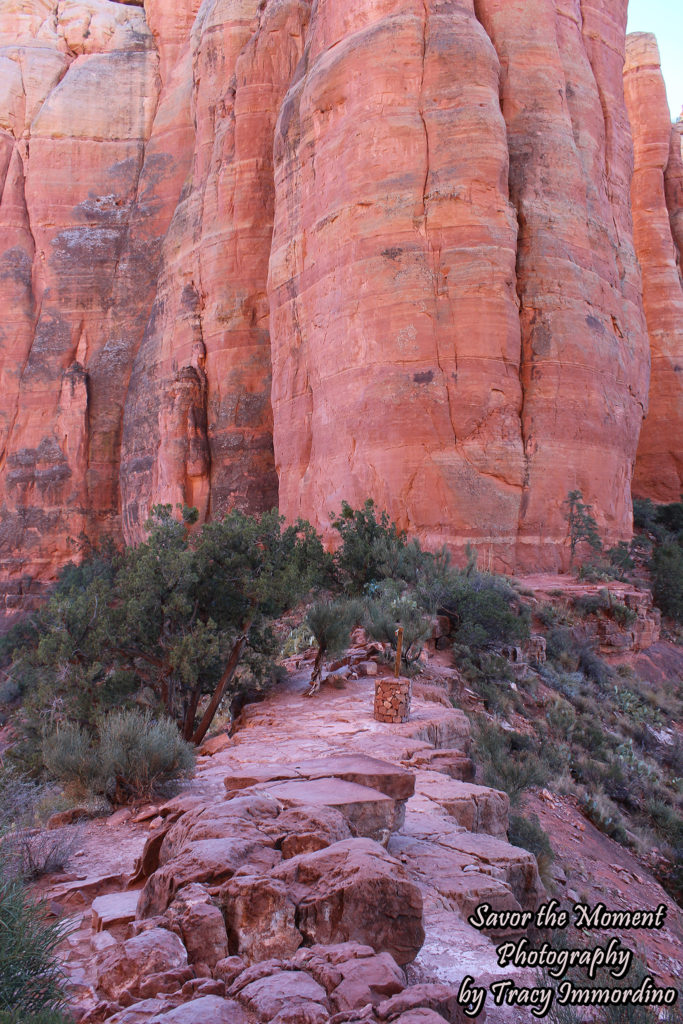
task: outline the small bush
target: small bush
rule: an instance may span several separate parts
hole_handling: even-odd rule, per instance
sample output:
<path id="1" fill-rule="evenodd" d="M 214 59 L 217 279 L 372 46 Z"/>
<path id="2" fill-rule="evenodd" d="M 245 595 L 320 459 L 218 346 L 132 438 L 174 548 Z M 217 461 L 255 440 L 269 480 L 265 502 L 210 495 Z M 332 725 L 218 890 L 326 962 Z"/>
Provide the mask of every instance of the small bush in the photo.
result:
<path id="1" fill-rule="evenodd" d="M 335 555 L 335 566 L 342 583 L 350 593 L 361 594 L 367 583 L 385 578 L 383 567 L 387 562 L 396 564 L 407 545 L 406 534 L 398 530 L 395 523 L 390 521 L 388 514 L 383 510 L 378 521 L 373 500 L 368 499 L 362 509 L 355 510 L 346 502 L 342 502 L 341 512 L 337 515 L 331 514 L 331 525 L 341 536 L 341 545 Z"/>
<path id="2" fill-rule="evenodd" d="M 43 761 L 49 776 L 63 784 L 66 790 L 75 796 L 79 796 L 89 792 L 99 773 L 100 764 L 89 733 L 77 724 L 66 722 L 58 725 L 54 732 L 45 736 L 43 743 Z"/>
<path id="3" fill-rule="evenodd" d="M 550 705 L 546 713 L 548 721 L 552 729 L 560 733 L 565 740 L 570 737 L 576 723 L 576 714 L 571 704 L 566 700 L 561 697 L 557 697 Z"/>
<path id="4" fill-rule="evenodd" d="M 392 595 L 390 587 L 379 589 L 377 595 L 366 602 L 364 624 L 366 630 L 371 637 L 383 643 L 389 643 L 395 652 L 397 648 L 397 631 L 400 626 L 403 630 L 402 662 L 408 667 L 417 661 L 421 652 L 423 641 L 430 635 L 432 627 L 431 618 L 423 613 L 413 598 L 407 593 Z"/>
<path id="5" fill-rule="evenodd" d="M 37 808 L 43 794 L 43 789 L 31 779 L 15 770 L 12 766 L 2 765 L 0 769 L 0 835 L 11 828 L 21 828 L 34 824 Z"/>
<path id="6" fill-rule="evenodd" d="M 585 617 L 596 615 L 601 611 L 608 611 L 610 607 L 610 603 L 609 596 L 606 590 L 601 589 L 598 594 L 591 594 L 581 595 L 573 599 L 572 603 L 575 610 L 580 616 Z"/>
<path id="7" fill-rule="evenodd" d="M 38 1013 L 26 1015 L 23 1011 L 15 1011 L 13 1012 L 0 1010 L 0 1024 L 73 1024 L 73 1018 L 69 1017 L 58 1011 L 42 1011 Z"/>
<path id="8" fill-rule="evenodd" d="M 312 674 L 311 683 L 316 682 L 320 677 L 325 656 L 343 650 L 349 643 L 351 630 L 362 616 L 362 607 L 359 601 L 340 600 L 342 601 L 318 601 L 313 604 L 306 615 L 305 624 L 314 637 L 318 647 Z"/>
<path id="9" fill-rule="evenodd" d="M 182 739 L 175 724 L 168 719 L 155 719 L 147 712 L 125 711 L 111 713 L 104 718 L 99 729 L 99 757 L 101 761 L 100 776 L 105 785 L 104 793 L 109 796 L 120 786 L 131 799 L 151 797 L 156 789 L 164 783 L 187 775 L 193 770 L 195 757 L 193 747 Z"/>
<path id="10" fill-rule="evenodd" d="M 524 792 L 532 787 L 546 785 L 550 777 L 548 768 L 539 755 L 537 744 L 530 738 L 518 733 L 500 730 L 492 724 L 482 723 L 477 731 L 475 739 L 475 755 L 482 768 L 483 780 L 486 785 L 502 790 L 508 794 L 511 806 L 517 806 Z"/>
<path id="11" fill-rule="evenodd" d="M 650 565 L 653 581 L 653 593 L 655 602 L 664 614 L 679 622 L 683 622 L 683 547 L 676 540 L 670 539 L 656 547 Z"/>
<path id="12" fill-rule="evenodd" d="M 65 996 L 62 988 L 63 974 L 56 957 L 56 949 L 62 938 L 60 925 L 45 923 L 40 906 L 31 902 L 20 880 L 6 861 L 0 864 L 0 1014 L 5 1014 L 5 1020 L 27 1022 L 32 1014 L 42 1021 L 60 1021 L 59 1011 L 65 1006 Z"/>
<path id="13" fill-rule="evenodd" d="M 23 829 L 5 836 L 3 848 L 8 863 L 12 864 L 15 873 L 28 881 L 63 870 L 69 863 L 73 854 L 81 840 L 80 830 L 62 829 L 46 831 L 39 829 Z"/>
<path id="14" fill-rule="evenodd" d="M 683 500 L 678 502 L 659 506 L 656 512 L 656 520 L 664 529 L 674 536 L 680 541 L 683 541 Z"/>
<path id="15" fill-rule="evenodd" d="M 590 646 L 586 645 L 581 648 L 579 652 L 579 667 L 586 677 L 594 682 L 600 687 L 604 688 L 608 686 L 612 678 L 612 674 L 609 667 L 593 650 Z"/>
<path id="16" fill-rule="evenodd" d="M 571 631 L 568 627 L 563 625 L 552 628 L 546 636 L 546 650 L 547 658 L 553 660 L 563 662 L 574 658 L 576 647 Z"/>
<path id="17" fill-rule="evenodd" d="M 353 601 L 317 601 L 312 605 L 307 614 L 304 625 L 313 636 L 320 650 L 324 653 L 335 653 L 344 649 L 349 643 L 351 629 L 356 625 L 362 614 L 360 603 Z"/>
<path id="18" fill-rule="evenodd" d="M 188 775 L 194 766 L 194 749 L 182 739 L 175 724 L 168 719 L 156 719 L 148 712 L 132 710 L 110 713 L 100 720 L 96 737 L 91 738 L 77 726 L 69 724 L 61 726 L 44 741 L 44 759 L 46 768 L 51 775 L 76 794 L 103 794 L 116 802 L 149 797 L 164 783 Z"/>
<path id="19" fill-rule="evenodd" d="M 566 515 L 568 526 L 570 553 L 570 567 L 572 567 L 577 550 L 581 544 L 585 544 L 595 552 L 601 552 L 602 546 L 595 518 L 593 517 L 591 505 L 583 503 L 583 496 L 581 490 L 574 490 L 569 492 L 564 503 L 567 507 Z"/>
<path id="20" fill-rule="evenodd" d="M 547 877 L 548 871 L 554 857 L 548 834 L 542 828 L 538 817 L 535 813 L 528 817 L 512 813 L 509 820 L 508 839 L 512 845 L 528 850 L 535 856 L 539 867 L 539 872 L 543 877 Z"/>
<path id="21" fill-rule="evenodd" d="M 626 846 L 630 845 L 628 834 L 624 826 L 620 812 L 614 803 L 602 792 L 598 791 L 585 795 L 581 801 L 581 806 L 584 814 L 598 829 L 622 845 Z"/>
<path id="22" fill-rule="evenodd" d="M 659 525 L 657 522 L 657 507 L 651 499 L 645 499 L 633 497 L 633 522 L 634 528 L 646 531 L 653 534 L 657 532 Z"/>
<path id="23" fill-rule="evenodd" d="M 497 644 L 519 644 L 528 638 L 530 616 L 527 608 L 520 604 L 518 596 L 503 577 L 472 571 L 461 573 L 452 573 L 439 602 L 437 611 L 447 616 L 453 625 L 452 635 L 456 644 L 474 649 L 480 649 Z"/>

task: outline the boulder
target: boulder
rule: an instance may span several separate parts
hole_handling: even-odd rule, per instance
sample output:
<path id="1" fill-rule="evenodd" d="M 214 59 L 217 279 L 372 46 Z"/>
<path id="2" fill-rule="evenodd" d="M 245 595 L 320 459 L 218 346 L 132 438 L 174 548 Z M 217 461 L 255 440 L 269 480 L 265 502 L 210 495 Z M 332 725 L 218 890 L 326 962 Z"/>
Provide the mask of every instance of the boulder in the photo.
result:
<path id="1" fill-rule="evenodd" d="M 160 1016 L 154 1017 L 150 1024 L 249 1024 L 247 1016 L 238 1003 L 215 995 L 206 995 L 176 1008 Z"/>
<path id="2" fill-rule="evenodd" d="M 137 918 L 144 918 L 164 912 L 175 895 L 182 887 L 192 882 L 218 883 L 233 875 L 238 868 L 246 863 L 267 844 L 263 835 L 244 837 L 202 839 L 186 843 L 179 855 L 162 866 L 148 879 L 140 896 L 136 914 Z"/>
<path id="3" fill-rule="evenodd" d="M 468 1019 L 458 1001 L 458 990 L 447 985 L 435 983 L 415 985 L 379 1004 L 375 1012 L 380 1021 L 393 1021 L 397 1016 L 419 1008 L 433 1011 L 451 1024 L 465 1024 Z M 484 1009 L 477 1019 L 480 1024 L 484 1024 L 486 1011 Z"/>
<path id="4" fill-rule="evenodd" d="M 333 807 L 300 805 L 285 809 L 268 831 L 274 838 L 285 860 L 302 853 L 313 852 L 338 842 L 353 837 L 349 825 L 343 814 Z"/>
<path id="5" fill-rule="evenodd" d="M 144 1000 L 151 999 L 163 994 L 169 994 L 179 991 L 193 976 L 194 972 L 192 968 L 188 966 L 149 975 L 142 979 L 137 986 L 137 994 Z"/>
<path id="6" fill-rule="evenodd" d="M 137 904 L 140 893 L 132 889 L 120 892 L 96 897 L 92 904 L 92 929 L 97 932 L 130 922 L 135 919 Z"/>
<path id="7" fill-rule="evenodd" d="M 285 958 L 292 955 L 301 945 L 303 938 L 296 925 L 296 906 L 284 883 L 274 878 L 243 876 L 232 879 L 222 890 L 221 894 L 230 936 L 231 947 L 247 961 L 257 961 L 272 958 Z"/>
<path id="8" fill-rule="evenodd" d="M 388 953 L 381 953 L 374 956 L 350 960 L 342 964 L 338 968 L 343 978 L 330 995 L 331 1007 L 337 1012 L 361 1008 L 369 1003 L 376 1005 L 404 989 L 406 984 L 405 975 Z"/>
<path id="9" fill-rule="evenodd" d="M 425 1008 L 416 1008 L 408 1011 L 393 1019 L 398 1024 L 441 1024 L 448 1019 L 433 1010 Z"/>
<path id="10" fill-rule="evenodd" d="M 273 1019 L 282 1009 L 295 1007 L 298 1003 L 318 1003 L 323 1010 L 326 1006 L 326 991 L 306 973 L 299 971 L 278 971 L 266 977 L 253 981 L 240 990 L 239 999 L 247 1008 L 257 1015 L 258 1020 L 265 1024 Z"/>
<path id="11" fill-rule="evenodd" d="M 177 998 L 145 998 L 124 1009 L 120 1009 L 112 1015 L 109 1013 L 102 1019 L 107 1021 L 107 1024 L 149 1024 L 153 1019 L 158 1018 L 160 1013 L 164 1013 L 175 1008 L 177 1004 Z"/>
<path id="12" fill-rule="evenodd" d="M 367 839 L 350 839 L 320 851 L 295 857 L 274 869 L 272 876 L 284 882 L 297 906 L 297 926 L 307 943 L 324 945 L 353 940 L 372 946 L 374 952 L 389 952 L 400 966 L 410 962 L 416 957 L 424 940 L 422 921 L 422 899 L 419 888 L 409 877 L 402 865 L 387 854 L 380 845 Z"/>
<path id="13" fill-rule="evenodd" d="M 295 1005 L 284 1007 L 272 1020 L 272 1024 L 328 1024 L 330 1017 L 328 1012 L 320 1003 L 314 1002 L 304 1001 Z"/>
<path id="14" fill-rule="evenodd" d="M 125 993 L 134 993 L 142 982 L 150 975 L 159 973 L 186 966 L 188 961 L 186 949 L 178 937 L 165 929 L 155 928 L 134 937 L 99 955 L 96 959 L 97 985 L 104 994 L 111 998 L 118 999 Z"/>
<path id="15" fill-rule="evenodd" d="M 183 888 L 168 909 L 165 916 L 180 932 L 187 951 L 190 963 L 204 963 L 213 968 L 219 960 L 228 956 L 228 941 L 224 919 L 220 909 L 213 901 L 204 887 L 195 883 Z"/>

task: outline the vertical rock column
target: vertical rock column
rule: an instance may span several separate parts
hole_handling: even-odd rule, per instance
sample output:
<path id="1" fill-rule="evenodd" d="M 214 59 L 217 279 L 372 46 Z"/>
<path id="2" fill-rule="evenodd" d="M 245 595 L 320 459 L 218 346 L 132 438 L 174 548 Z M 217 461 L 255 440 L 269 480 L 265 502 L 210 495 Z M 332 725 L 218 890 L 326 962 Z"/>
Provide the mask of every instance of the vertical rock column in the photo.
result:
<path id="1" fill-rule="evenodd" d="M 69 559 L 77 556 L 91 524 L 90 439 L 96 422 L 95 407 L 106 396 L 122 362 L 114 359 L 115 370 L 98 377 L 93 368 L 108 340 L 101 329 L 111 307 L 118 265 L 125 246 L 140 173 L 158 99 L 157 55 L 141 9 L 122 5 L 9 0 L 0 10 L 0 72 L 10 91 L 3 91 L 0 119 L 0 152 L 7 156 L 0 209 L 0 261 L 4 271 L 0 288 L 7 302 L 0 310 L 0 376 L 5 386 L 0 424 L 0 570 L 10 589 L 25 576 L 45 582 Z M 107 448 L 107 479 L 116 479 L 117 449 L 114 444 Z"/>
<path id="2" fill-rule="evenodd" d="M 272 142 L 276 117 L 303 49 L 310 4 L 300 0 L 213 0 L 202 5 L 192 29 L 188 63 L 195 134 L 191 147 L 191 172 L 165 241 L 156 300 L 131 377 L 125 412 L 121 472 L 124 537 L 129 542 L 140 540 L 150 506 L 157 502 L 197 504 L 201 515 L 218 517 L 234 505 L 252 513 L 277 506 L 277 481 L 273 466 L 269 315 L 266 289 L 274 206 Z"/>
<path id="3" fill-rule="evenodd" d="M 553 569 L 566 563 L 566 525 L 563 502 L 569 490 L 578 489 L 593 504 L 604 541 L 629 536 L 631 525 L 630 484 L 648 385 L 648 351 L 627 201 L 631 154 L 621 81 L 627 0 L 476 0 L 476 11 L 495 46 L 502 65 L 501 96 L 510 150 L 510 191 L 518 214 L 517 290 L 521 304 L 523 413 L 522 418 L 526 465 L 517 563 Z"/>
<path id="4" fill-rule="evenodd" d="M 523 480 L 523 453 L 520 426 L 520 333 L 515 286 L 516 222 L 507 194 L 508 160 L 506 134 L 498 99 L 499 64 L 493 46 L 475 17 L 472 3 L 453 0 L 319 0 L 313 12 L 305 58 L 282 106 L 275 137 L 276 214 L 270 272 L 274 439 L 282 511 L 290 520 L 302 515 L 327 532 L 330 515 L 346 500 L 358 507 L 369 496 L 431 547 L 446 542 L 458 550 L 471 540 L 509 565 L 514 552 Z"/>
<path id="5" fill-rule="evenodd" d="M 634 138 L 635 166 L 632 188 L 635 245 L 642 270 L 644 305 L 651 348 L 652 368 L 648 414 L 641 434 L 633 490 L 640 496 L 671 502 L 679 500 L 683 483 L 683 290 L 680 272 L 681 253 L 678 248 L 683 240 L 683 171 L 681 163 L 680 136 L 671 124 L 656 38 L 652 34 L 636 33 L 627 37 L 627 57 L 624 75 L 627 106 Z"/>

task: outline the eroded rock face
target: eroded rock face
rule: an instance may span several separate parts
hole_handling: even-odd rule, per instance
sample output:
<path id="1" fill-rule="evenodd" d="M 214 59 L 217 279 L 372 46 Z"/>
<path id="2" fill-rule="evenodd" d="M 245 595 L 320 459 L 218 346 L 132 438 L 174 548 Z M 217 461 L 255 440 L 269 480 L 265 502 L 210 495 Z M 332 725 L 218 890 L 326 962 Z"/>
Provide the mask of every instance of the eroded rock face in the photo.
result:
<path id="1" fill-rule="evenodd" d="M 126 308 L 125 261 L 134 255 L 136 237 L 146 233 L 138 218 L 146 145 L 152 133 L 159 99 L 158 57 L 142 10 L 100 0 L 71 0 L 61 4 L 36 1 L 4 4 L 0 22 L 0 60 L 4 98 L 0 120 L 0 180 L 4 184 L 0 213 L 2 243 L 0 369 L 4 392 L 0 420 L 2 543 L 0 574 L 17 582 L 25 575 L 45 578 L 79 551 L 77 539 L 95 521 L 116 520 L 118 461 L 117 431 L 131 358 L 126 342 L 108 330 L 113 305 L 128 319 L 132 311 Z"/>
<path id="2" fill-rule="evenodd" d="M 290 520 L 301 513 L 330 536 L 329 516 L 345 499 L 358 506 L 369 497 L 429 546 L 475 544 L 493 565 L 561 567 L 566 560 L 564 498 L 574 488 L 593 504 L 605 542 L 625 537 L 630 529 L 630 484 L 648 388 L 648 349 L 630 211 L 632 145 L 621 86 L 627 0 L 348 0 L 149 0 L 143 5 L 102 0 L 7 0 L 0 13 L 0 573 L 5 609 L 24 606 L 33 581 L 46 582 L 91 539 L 140 540 L 153 503 L 188 503 L 214 518 L 234 506 L 256 513 L 277 504 Z M 640 492 L 676 499 L 681 480 L 672 417 L 681 415 L 676 376 L 680 288 L 675 252 L 683 234 L 683 162 L 658 100 L 658 71 L 634 49 L 630 52 L 627 77 L 637 150 L 633 197 L 655 371 L 637 478 Z"/>
<path id="3" fill-rule="evenodd" d="M 358 505 L 370 493 L 405 527 L 416 529 L 427 542 L 490 544 L 501 561 L 561 564 L 566 527 L 561 502 L 573 486 L 592 496 L 605 535 L 623 535 L 630 522 L 629 487 L 647 384 L 647 351 L 628 202 L 630 147 L 620 79 L 627 2 L 512 5 L 492 0 L 469 3 L 396 1 L 391 3 L 318 4 L 310 28 L 306 61 L 282 108 L 275 144 L 277 204 L 271 271 L 274 437 L 282 508 L 289 517 L 300 513 L 323 525 L 343 497 Z M 380 48 L 388 59 L 372 59 Z"/>
<path id="4" fill-rule="evenodd" d="M 516 221 L 507 194 L 508 150 L 498 98 L 499 61 L 470 3 L 355 2 L 340 8 L 332 2 L 318 3 L 310 28 L 306 60 L 282 107 L 275 140 L 276 221 L 270 270 L 274 438 L 281 507 L 287 516 L 309 516 L 325 528 L 343 498 L 358 506 L 370 494 L 404 527 L 418 529 L 426 541 L 461 544 L 494 536 L 511 553 L 515 543 L 524 474 L 519 373 L 520 335 L 515 287 Z M 476 132 L 476 151 L 465 142 Z"/>
<path id="5" fill-rule="evenodd" d="M 683 168 L 680 125 L 671 126 L 668 106 L 656 39 L 648 33 L 635 33 L 627 37 L 627 56 L 624 77 L 627 104 L 634 137 L 635 163 L 632 190 L 635 246 L 642 267 L 644 304 L 652 355 L 652 367 L 649 411 L 641 434 L 634 483 L 635 493 L 661 501 L 678 501 L 683 485 L 683 454 L 680 443 L 683 430 L 683 281 L 681 277 L 681 246 L 683 242 Z"/>

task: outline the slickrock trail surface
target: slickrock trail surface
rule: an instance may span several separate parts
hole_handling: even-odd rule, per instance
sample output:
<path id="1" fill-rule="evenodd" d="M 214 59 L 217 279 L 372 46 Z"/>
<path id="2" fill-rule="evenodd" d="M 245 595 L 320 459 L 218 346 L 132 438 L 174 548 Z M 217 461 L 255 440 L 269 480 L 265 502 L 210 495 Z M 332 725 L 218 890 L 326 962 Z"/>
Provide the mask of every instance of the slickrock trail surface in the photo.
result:
<path id="1" fill-rule="evenodd" d="M 213 755 L 200 758 L 196 776 L 180 795 L 164 805 L 146 808 L 130 821 L 122 811 L 109 823 L 89 823 L 83 845 L 84 879 L 54 880 L 47 894 L 74 929 L 63 945 L 74 1005 L 88 1022 L 219 1024 L 315 1024 L 398 1021 L 402 1024 L 464 1023 L 456 997 L 461 979 L 469 973 L 482 983 L 503 976 L 534 984 L 534 974 L 498 968 L 493 940 L 465 921 L 480 902 L 499 910 L 535 909 L 546 896 L 532 855 L 505 842 L 509 801 L 505 794 L 472 784 L 468 720 L 461 711 L 414 697 L 411 720 L 403 725 L 382 725 L 372 719 L 373 680 L 367 677 L 327 683 L 314 699 L 303 696 L 310 672 L 299 672 L 263 703 L 246 707 L 234 737 L 208 741 Z M 664 974 L 683 961 L 680 920 L 673 912 L 653 969 Z M 531 1021 L 518 1008 L 496 1009 L 489 1000 L 487 1021 Z M 644 883 L 629 902 L 667 900 L 653 882 Z M 574 848 L 562 884 L 571 888 L 578 863 Z M 629 870 L 624 852 L 615 869 Z"/>
<path id="2" fill-rule="evenodd" d="M 277 505 L 290 520 L 301 513 L 329 535 L 329 513 L 371 497 L 400 524 L 433 546 L 448 543 L 456 554 L 472 541 L 501 568 L 559 569 L 566 563 L 564 498 L 575 487 L 593 504 L 604 541 L 626 539 L 631 529 L 630 490 L 649 386 L 650 344 L 655 372 L 636 480 L 641 494 L 677 500 L 681 481 L 680 295 L 681 193 L 680 134 L 671 135 L 653 43 L 632 42 L 626 71 L 637 168 L 631 189 L 633 146 L 622 86 L 627 0 L 346 0 L 144 0 L 4 0 L 0 14 L 0 590 L 4 611 L 29 607 L 44 584 L 91 541 L 138 541 L 153 503 L 188 503 L 213 518 L 234 506 L 256 513 Z"/>

